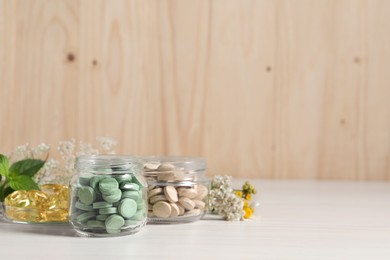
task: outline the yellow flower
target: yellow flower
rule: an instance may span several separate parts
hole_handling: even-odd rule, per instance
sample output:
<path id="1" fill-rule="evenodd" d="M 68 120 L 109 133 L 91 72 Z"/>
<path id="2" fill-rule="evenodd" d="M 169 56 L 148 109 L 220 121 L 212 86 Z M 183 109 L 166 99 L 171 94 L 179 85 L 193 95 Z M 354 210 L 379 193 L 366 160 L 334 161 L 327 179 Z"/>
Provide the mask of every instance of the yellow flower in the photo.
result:
<path id="1" fill-rule="evenodd" d="M 235 193 L 238 197 L 242 198 L 243 195 L 241 191 L 235 191 Z"/>
<path id="2" fill-rule="evenodd" d="M 248 201 L 251 200 L 251 195 L 250 194 L 246 194 L 246 198 Z"/>
<path id="3" fill-rule="evenodd" d="M 245 214 L 244 217 L 246 219 L 250 218 L 252 216 L 253 212 L 252 208 L 248 207 L 244 207 Z"/>
<path id="4" fill-rule="evenodd" d="M 244 208 L 249 207 L 249 204 L 247 200 L 244 200 Z"/>

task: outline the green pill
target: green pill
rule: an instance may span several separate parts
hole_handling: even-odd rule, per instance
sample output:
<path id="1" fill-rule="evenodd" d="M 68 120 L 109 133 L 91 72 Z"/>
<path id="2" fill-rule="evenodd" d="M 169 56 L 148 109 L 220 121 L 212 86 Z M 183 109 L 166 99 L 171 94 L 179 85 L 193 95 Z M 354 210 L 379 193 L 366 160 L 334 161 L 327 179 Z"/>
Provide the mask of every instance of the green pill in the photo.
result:
<path id="1" fill-rule="evenodd" d="M 120 233 L 120 229 L 110 229 L 106 228 L 107 233 L 111 234 L 115 234 Z"/>
<path id="2" fill-rule="evenodd" d="M 89 185 L 90 179 L 90 177 L 82 176 L 80 177 L 79 177 L 78 181 L 80 185 L 85 185 L 83 186 Z"/>
<path id="3" fill-rule="evenodd" d="M 93 209 L 98 209 L 111 207 L 113 206 L 112 203 L 110 203 L 103 201 L 99 201 L 101 202 L 96 202 L 92 204 Z"/>
<path id="4" fill-rule="evenodd" d="M 89 205 L 93 203 L 96 197 L 96 195 L 94 189 L 88 186 L 84 186 L 80 188 L 79 193 L 79 200 L 86 205 Z"/>
<path id="5" fill-rule="evenodd" d="M 76 217 L 76 220 L 79 222 L 84 222 L 91 219 L 95 217 L 95 212 L 91 211 L 87 212 L 81 214 Z"/>
<path id="6" fill-rule="evenodd" d="M 103 194 L 102 196 L 105 201 L 109 203 L 113 203 L 117 202 L 121 199 L 122 195 L 122 191 L 119 189 L 118 189 L 112 193 L 113 194 L 107 195 Z"/>
<path id="7" fill-rule="evenodd" d="M 109 215 L 107 214 L 103 214 L 105 215 L 98 215 L 96 216 L 96 220 L 105 221 Z"/>
<path id="8" fill-rule="evenodd" d="M 99 214 L 103 215 L 106 214 L 113 214 L 117 213 L 117 208 L 115 207 L 111 207 L 109 208 L 105 208 L 99 209 Z"/>
<path id="9" fill-rule="evenodd" d="M 130 218 L 136 213 L 137 209 L 137 203 L 132 199 L 126 198 L 122 200 L 121 200 L 118 206 L 118 210 L 119 214 L 125 218 Z"/>
<path id="10" fill-rule="evenodd" d="M 99 188 L 100 192 L 104 195 L 109 195 L 118 190 L 119 186 L 118 182 L 113 178 L 109 177 L 105 178 L 99 182 Z"/>
<path id="11" fill-rule="evenodd" d="M 138 184 L 134 183 L 125 182 L 120 184 L 120 189 L 124 190 L 137 191 L 138 191 L 140 187 L 139 186 Z"/>
<path id="12" fill-rule="evenodd" d="M 113 177 L 117 180 L 118 183 L 128 182 L 131 182 L 132 178 L 132 175 L 128 174 L 123 174 L 125 175 L 118 175 Z"/>
<path id="13" fill-rule="evenodd" d="M 142 222 L 135 220 L 125 220 L 125 226 L 135 226 L 140 224 Z"/>
<path id="14" fill-rule="evenodd" d="M 93 207 L 90 205 L 86 205 L 79 201 L 78 200 L 75 204 L 75 208 L 80 209 L 84 211 L 93 211 Z"/>
<path id="15" fill-rule="evenodd" d="M 145 201 L 141 199 L 137 201 L 137 209 L 140 210 L 144 209 L 146 207 L 145 202 Z"/>
<path id="16" fill-rule="evenodd" d="M 86 224 L 89 228 L 96 229 L 105 228 L 105 223 L 103 221 L 95 220 L 88 220 Z"/>
<path id="17" fill-rule="evenodd" d="M 135 221 L 140 221 L 144 219 L 145 217 L 145 211 L 143 210 L 139 210 L 129 219 Z"/>
<path id="18" fill-rule="evenodd" d="M 136 201 L 138 201 L 138 200 L 140 197 L 140 192 L 138 191 L 125 191 L 123 192 L 122 193 L 122 198 L 128 198 L 132 199 Z"/>
<path id="19" fill-rule="evenodd" d="M 89 187 L 90 185 L 93 189 L 97 189 L 96 188 L 98 185 L 99 181 L 107 177 L 105 176 L 95 176 L 91 178 L 89 183 Z"/>
<path id="20" fill-rule="evenodd" d="M 115 214 L 108 217 L 105 221 L 105 226 L 107 230 L 117 230 L 121 228 L 124 224 L 125 222 L 124 218 L 119 215 Z"/>

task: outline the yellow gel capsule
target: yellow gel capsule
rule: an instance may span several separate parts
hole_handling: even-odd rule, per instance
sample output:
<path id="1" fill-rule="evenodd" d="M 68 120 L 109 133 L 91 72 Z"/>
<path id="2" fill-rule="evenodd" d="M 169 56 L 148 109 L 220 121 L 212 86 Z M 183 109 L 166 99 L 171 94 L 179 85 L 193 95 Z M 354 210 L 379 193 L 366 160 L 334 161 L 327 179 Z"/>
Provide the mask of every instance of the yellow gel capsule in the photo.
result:
<path id="1" fill-rule="evenodd" d="M 18 207 L 26 207 L 30 205 L 30 200 L 29 200 L 27 191 L 23 190 L 18 190 L 13 192 L 6 197 L 4 202 L 5 204 L 6 205 Z"/>
<path id="2" fill-rule="evenodd" d="M 46 193 L 38 190 L 31 190 L 27 192 L 30 203 L 29 208 L 39 208 L 43 207 L 46 202 L 48 201 L 49 197 Z"/>
<path id="3" fill-rule="evenodd" d="M 69 213 L 67 209 L 49 209 L 45 210 L 46 221 L 55 222 L 65 222 L 69 220 Z"/>

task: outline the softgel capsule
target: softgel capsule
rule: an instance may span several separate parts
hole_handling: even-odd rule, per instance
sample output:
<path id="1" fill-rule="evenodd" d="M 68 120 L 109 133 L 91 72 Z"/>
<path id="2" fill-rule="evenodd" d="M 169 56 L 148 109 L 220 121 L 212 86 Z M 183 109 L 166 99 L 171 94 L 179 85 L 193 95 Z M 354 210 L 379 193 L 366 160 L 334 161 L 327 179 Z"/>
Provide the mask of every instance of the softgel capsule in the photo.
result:
<path id="1" fill-rule="evenodd" d="M 71 188 L 72 192 L 70 221 L 76 230 L 80 235 L 92 237 L 105 236 L 116 236 L 132 234 L 138 232 L 146 223 L 147 206 L 146 198 L 147 184 L 142 175 L 142 163 L 136 159 L 128 156 L 108 155 L 94 155 L 92 156 L 82 156 L 77 158 L 76 163 L 77 176 L 72 181 Z"/>
<path id="2" fill-rule="evenodd" d="M 200 158 L 195 158 L 172 156 L 170 157 L 147 157 L 143 158 L 144 162 L 144 175 L 148 183 L 148 222 L 153 223 L 177 223 L 192 222 L 198 220 L 204 215 L 207 210 L 207 197 L 209 189 L 209 179 L 205 176 L 206 166 L 206 162 Z"/>

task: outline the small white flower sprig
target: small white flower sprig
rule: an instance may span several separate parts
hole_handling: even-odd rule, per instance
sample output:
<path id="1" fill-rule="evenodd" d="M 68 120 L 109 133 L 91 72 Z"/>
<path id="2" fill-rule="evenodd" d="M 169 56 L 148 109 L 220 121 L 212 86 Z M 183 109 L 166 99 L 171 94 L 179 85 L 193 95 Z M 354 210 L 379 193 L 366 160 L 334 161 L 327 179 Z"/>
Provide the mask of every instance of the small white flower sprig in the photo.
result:
<path id="1" fill-rule="evenodd" d="M 53 183 L 68 185 L 70 180 L 75 174 L 74 163 L 77 156 L 88 154 L 97 154 L 101 153 L 108 154 L 113 154 L 115 153 L 114 149 L 117 144 L 115 140 L 105 137 L 97 137 L 98 148 L 94 148 L 92 144 L 81 141 L 77 142 L 73 138 L 69 140 L 59 142 L 57 148 L 61 161 L 49 156 L 50 146 L 44 143 L 42 143 L 35 147 L 31 147 L 28 143 L 19 146 L 11 153 L 10 157 L 11 161 L 15 161 L 30 158 L 46 160 L 46 162 L 42 169 L 33 177 L 38 184 Z"/>
<path id="2" fill-rule="evenodd" d="M 211 189 L 209 195 L 209 203 L 210 209 L 212 213 L 216 213 L 220 215 L 229 221 L 239 221 L 244 220 L 245 211 L 243 209 L 244 201 L 235 194 L 231 184 L 232 177 L 224 175 L 215 176 L 211 183 Z"/>

